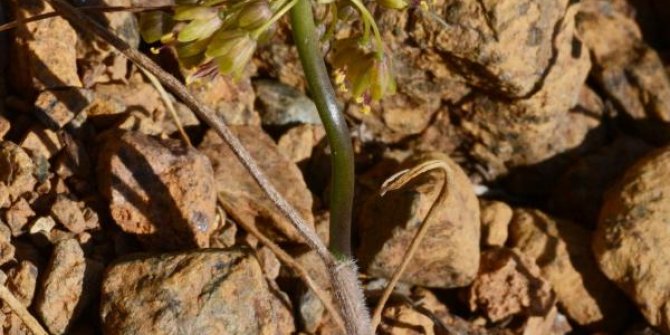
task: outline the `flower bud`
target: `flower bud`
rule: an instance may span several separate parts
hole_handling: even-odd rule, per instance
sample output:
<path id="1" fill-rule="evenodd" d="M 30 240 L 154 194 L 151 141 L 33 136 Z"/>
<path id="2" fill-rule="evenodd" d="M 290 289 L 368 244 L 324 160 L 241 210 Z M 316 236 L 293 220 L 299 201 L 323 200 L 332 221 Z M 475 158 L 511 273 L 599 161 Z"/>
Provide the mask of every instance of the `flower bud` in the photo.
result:
<path id="1" fill-rule="evenodd" d="M 251 2 L 245 6 L 241 9 L 238 15 L 238 26 L 243 29 L 251 30 L 257 28 L 258 28 L 271 19 L 273 15 L 273 12 L 268 2 L 264 0 L 257 0 Z"/>
<path id="2" fill-rule="evenodd" d="M 174 20 L 181 21 L 200 20 L 204 20 L 212 18 L 218 16 L 218 10 L 215 8 L 200 6 L 177 6 L 175 10 Z"/>
<path id="3" fill-rule="evenodd" d="M 252 40 L 251 36 L 247 32 L 240 30 L 221 30 L 213 36 L 207 48 L 206 55 L 212 58 L 223 56 L 229 53 L 235 53 L 242 48 Z"/>
<path id="4" fill-rule="evenodd" d="M 219 72 L 222 74 L 234 74 L 236 77 L 240 75 L 246 65 L 252 57 L 256 49 L 257 41 L 251 38 L 246 38 L 238 47 L 223 55 L 215 58 L 219 68 Z"/>
<path id="5" fill-rule="evenodd" d="M 377 3 L 381 6 L 390 9 L 394 9 L 401 10 L 407 7 L 409 3 L 405 0 L 377 0 Z"/>
<path id="6" fill-rule="evenodd" d="M 205 39 L 203 40 L 196 41 L 185 43 L 181 43 L 177 44 L 176 49 L 177 54 L 180 59 L 192 57 L 200 54 L 204 53 L 208 46 L 209 40 Z"/>
<path id="7" fill-rule="evenodd" d="M 222 20 L 217 16 L 213 16 L 215 17 L 201 20 L 200 19 L 189 22 L 179 33 L 177 38 L 179 42 L 188 42 L 196 40 L 200 40 L 208 38 L 222 26 Z"/>
<path id="8" fill-rule="evenodd" d="M 371 70 L 371 84 L 370 91 L 372 100 L 379 100 L 385 96 L 396 93 L 396 85 L 395 80 L 392 74 L 391 63 L 387 56 L 382 56 L 382 58 L 374 60 Z"/>

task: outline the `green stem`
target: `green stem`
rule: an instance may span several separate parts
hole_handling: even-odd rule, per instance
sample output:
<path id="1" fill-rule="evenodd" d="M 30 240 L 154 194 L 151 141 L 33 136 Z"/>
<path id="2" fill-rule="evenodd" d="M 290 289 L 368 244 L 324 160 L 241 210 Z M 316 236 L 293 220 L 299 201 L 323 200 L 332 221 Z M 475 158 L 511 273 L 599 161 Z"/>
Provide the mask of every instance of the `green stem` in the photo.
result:
<path id="1" fill-rule="evenodd" d="M 343 115 L 339 109 L 336 99 L 336 94 L 331 82 L 318 41 L 310 0 L 298 0 L 291 10 L 290 14 L 295 46 L 296 45 L 311 94 L 317 108 L 326 132 L 331 151 L 332 170 L 330 208 L 331 213 L 330 224 L 330 247 L 333 253 L 351 257 L 351 222 L 354 187 L 354 157 L 348 128 Z"/>

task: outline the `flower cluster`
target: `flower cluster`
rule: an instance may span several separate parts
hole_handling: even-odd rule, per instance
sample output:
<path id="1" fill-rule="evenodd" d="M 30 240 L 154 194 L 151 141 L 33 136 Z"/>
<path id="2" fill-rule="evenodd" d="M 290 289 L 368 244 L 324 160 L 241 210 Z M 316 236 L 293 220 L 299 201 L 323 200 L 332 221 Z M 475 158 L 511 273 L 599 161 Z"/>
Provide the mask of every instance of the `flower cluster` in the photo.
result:
<path id="1" fill-rule="evenodd" d="M 260 41 L 269 36 L 273 24 L 291 9 L 297 0 L 176 0 L 176 6 L 171 11 L 155 11 L 142 13 L 140 17 L 140 26 L 143 39 L 149 43 L 159 42 L 164 46 L 173 47 L 182 66 L 189 69 L 196 68 L 192 77 L 201 77 L 216 73 L 225 75 L 240 76 L 246 65 L 251 59 Z M 393 78 L 390 58 L 385 51 L 382 39 L 373 17 L 361 0 L 321 1 L 329 5 L 331 23 L 325 38 L 330 37 L 343 17 L 343 8 L 356 11 L 364 29 L 362 33 L 356 37 L 333 41 L 331 53 L 333 64 L 340 75 L 340 86 L 347 89 L 358 102 L 364 102 L 366 106 L 370 100 L 377 100 L 395 92 L 395 82 Z M 401 9 L 407 6 L 406 0 L 376 0 L 381 6 L 394 9 Z"/>
<path id="2" fill-rule="evenodd" d="M 281 5 L 281 1 L 259 0 L 242 0 L 238 1 L 222 0 L 176 0 L 176 6 L 172 12 L 158 11 L 143 13 L 140 17 L 142 38 L 149 43 L 160 41 L 163 45 L 173 45 L 181 64 L 187 68 L 198 67 L 198 75 L 206 75 L 217 69 L 221 74 L 238 76 L 254 54 L 258 41 L 276 19 L 275 14 Z"/>

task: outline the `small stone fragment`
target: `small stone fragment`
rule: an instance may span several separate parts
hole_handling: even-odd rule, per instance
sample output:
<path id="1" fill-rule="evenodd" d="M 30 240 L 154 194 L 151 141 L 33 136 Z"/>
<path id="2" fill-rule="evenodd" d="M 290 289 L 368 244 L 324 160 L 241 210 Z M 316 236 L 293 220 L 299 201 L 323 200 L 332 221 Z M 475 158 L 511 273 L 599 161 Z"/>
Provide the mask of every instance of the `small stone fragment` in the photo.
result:
<path id="1" fill-rule="evenodd" d="M 85 310 L 98 289 L 102 268 L 101 264 L 87 261 L 84 257 L 84 253 L 77 241 L 73 239 L 66 239 L 56 244 L 53 251 L 49 264 L 45 272 L 45 279 L 38 293 L 35 308 L 44 325 L 53 334 L 65 334 L 81 312 Z"/>
<path id="2" fill-rule="evenodd" d="M 45 216 L 47 217 L 40 217 L 34 221 L 31 225 L 29 229 L 29 233 L 31 234 L 35 234 L 39 232 L 44 232 L 48 233 L 49 232 L 55 227 L 56 223 L 54 219 L 50 216 Z"/>
<path id="3" fill-rule="evenodd" d="M 302 242 L 302 238 L 286 218 L 267 197 L 230 149 L 214 131 L 209 131 L 199 148 L 210 160 L 214 168 L 216 179 L 216 188 L 220 195 L 227 214 L 238 222 L 244 221 L 257 227 L 271 236 L 295 242 Z M 312 204 L 313 200 L 312 195 L 306 185 L 300 170 L 291 162 L 281 154 L 273 140 L 260 128 L 253 126 L 231 126 L 231 130 L 240 140 L 244 146 L 257 161 L 261 170 L 265 172 L 271 183 L 297 210 L 300 215 L 309 225 L 313 226 Z"/>
<path id="4" fill-rule="evenodd" d="M 322 125 L 298 125 L 288 130 L 284 135 L 282 135 L 277 144 L 280 151 L 287 159 L 296 164 L 303 162 L 310 158 L 313 150 L 325 137 L 325 131 Z"/>
<path id="5" fill-rule="evenodd" d="M 481 266 L 477 277 L 468 290 L 470 309 L 474 311 L 480 311 L 493 323 L 518 314 L 525 316 L 544 316 L 554 305 L 554 300 L 550 284 L 540 276 L 540 271 L 532 260 L 514 250 L 501 248 L 496 248 L 482 252 Z"/>
<path id="6" fill-rule="evenodd" d="M 261 121 L 263 125 L 276 126 L 285 126 L 295 124 L 303 124 L 320 125 L 321 123 L 317 109 L 313 101 L 296 89 L 292 87 L 278 82 L 267 80 L 260 80 L 254 82 L 257 98 L 261 106 Z"/>
<path id="7" fill-rule="evenodd" d="M 452 314 L 445 305 L 440 302 L 434 294 L 425 289 L 417 288 L 411 294 L 408 298 L 411 302 L 411 305 L 406 302 L 401 302 L 389 303 L 389 306 L 384 309 L 383 313 L 382 322 L 379 328 L 379 334 L 390 335 L 420 335 L 457 334 L 484 335 L 489 333 L 485 329 L 468 322 Z"/>
<path id="8" fill-rule="evenodd" d="M 57 133 L 49 129 L 37 126 L 36 126 L 27 131 L 19 145 L 34 157 L 37 156 L 41 156 L 47 159 L 49 159 L 56 154 L 63 148 Z"/>
<path id="9" fill-rule="evenodd" d="M 41 91 L 47 89 L 70 87 L 81 87 L 82 84 L 78 76 L 77 67 L 76 50 L 77 36 L 76 32 L 64 18 L 58 16 L 38 20 L 34 20 L 21 25 L 16 29 L 11 63 L 10 67 L 12 82 L 19 91 L 24 92 Z M 36 15 L 53 12 L 53 8 L 48 4 L 40 0 L 26 0 L 16 2 L 13 17 L 18 20 L 25 20 Z"/>
<path id="10" fill-rule="evenodd" d="M 556 294 L 559 305 L 568 317 L 579 325 L 597 331 L 612 333 L 620 333 L 628 320 L 630 314 L 631 306 L 625 297 L 598 269 L 590 248 L 591 232 L 570 222 L 554 219 L 537 210 L 518 209 L 514 211 L 514 217 L 510 226 L 510 246 L 518 249 L 525 255 L 533 259 L 540 268 L 542 274 L 551 284 Z"/>
<path id="11" fill-rule="evenodd" d="M 505 203 L 497 201 L 490 201 L 480 200 L 480 216 L 482 227 L 482 244 L 488 246 L 496 246 L 503 247 L 508 237 L 508 227 L 513 213 L 511 208 Z"/>
<path id="12" fill-rule="evenodd" d="M 114 264 L 107 271 L 102 290 L 101 315 L 104 333 L 109 335 L 172 334 L 211 334 L 268 335 L 275 334 L 279 327 L 277 313 L 271 301 L 275 298 L 269 290 L 259 264 L 246 249 L 211 249 L 201 251 L 145 257 L 137 257 Z"/>
<path id="13" fill-rule="evenodd" d="M 11 125 L 10 121 L 5 118 L 4 116 L 0 115 L 0 141 L 3 140 L 4 136 L 8 133 L 11 127 Z"/>
<path id="14" fill-rule="evenodd" d="M 0 223 L 0 265 L 3 265 L 13 259 L 15 255 L 15 248 L 11 241 L 11 237 L 12 237 L 10 228 L 4 224 Z"/>
<path id="15" fill-rule="evenodd" d="M 259 115 L 254 108 L 255 92 L 249 78 L 245 77 L 235 80 L 226 76 L 217 76 L 212 79 L 193 81 L 188 87 L 200 102 L 208 106 L 213 106 L 215 113 L 223 119 L 227 124 L 233 125 L 260 126 L 261 120 Z"/>
<path id="16" fill-rule="evenodd" d="M 215 226 L 216 189 L 212 167 L 206 156 L 176 140 L 159 140 L 137 132 L 121 132 L 109 137 L 99 157 L 98 180 L 103 194 L 109 201 L 112 218 L 125 232 L 137 235 L 147 247 L 162 250 L 173 250 L 181 248 L 207 247 Z"/>
<path id="17" fill-rule="evenodd" d="M 407 168 L 422 162 L 436 159 L 446 163 L 450 168 L 447 197 L 445 202 L 436 206 L 426 235 L 401 278 L 403 282 L 422 286 L 446 288 L 458 287 L 468 285 L 475 278 L 479 264 L 480 223 L 478 202 L 472 185 L 462 169 L 447 156 L 440 153 L 432 153 L 409 158 L 402 167 Z M 357 253 L 362 265 L 366 267 L 369 275 L 390 278 L 402 261 L 409 246 L 419 227 L 423 224 L 428 211 L 436 200 L 443 183 L 443 173 L 439 171 L 433 171 L 420 176 L 399 190 L 390 192 L 382 197 L 378 195 L 371 198 L 363 207 L 359 222 L 361 229 L 361 246 Z"/>
<path id="18" fill-rule="evenodd" d="M 78 205 L 75 201 L 64 195 L 58 195 L 54 203 L 51 208 L 51 214 L 57 221 L 71 232 L 77 234 L 83 232 L 88 228 L 82 212 Z"/>
<path id="19" fill-rule="evenodd" d="M 18 266 L 11 269 L 8 274 L 8 279 L 6 284 L 8 288 L 14 295 L 14 296 L 26 306 L 30 306 L 32 302 L 35 293 L 37 281 L 38 271 L 36 265 L 29 261 L 21 261 Z"/>
<path id="20" fill-rule="evenodd" d="M 37 182 L 33 174 L 35 171 L 35 165 L 29 156 L 21 147 L 11 142 L 5 141 L 0 143 L 0 183 L 5 184 L 10 203 L 13 202 L 22 195 L 33 190 Z M 1 206 L 3 201 L 0 201 Z"/>
<path id="21" fill-rule="evenodd" d="M 7 210 L 5 211 L 4 216 L 5 223 L 11 228 L 12 236 L 18 236 L 24 233 L 27 229 L 26 225 L 35 214 L 35 213 L 32 209 L 28 203 L 24 198 L 21 198 Z"/>
<path id="22" fill-rule="evenodd" d="M 593 249 L 600 268 L 608 278 L 617 284 L 637 306 L 649 323 L 665 333 L 670 333 L 670 276 L 667 270 L 670 258 L 670 233 L 668 217 L 670 217 L 670 147 L 666 146 L 647 155 L 626 171 L 623 176 L 605 195 L 602 209 L 593 240 Z"/>
<path id="23" fill-rule="evenodd" d="M 80 113 L 87 108 L 91 101 L 93 93 L 90 90 L 74 87 L 69 88 L 55 89 L 42 91 L 38 96 L 35 105 L 37 116 L 46 126 L 52 129 L 61 129 L 72 120 Z"/>

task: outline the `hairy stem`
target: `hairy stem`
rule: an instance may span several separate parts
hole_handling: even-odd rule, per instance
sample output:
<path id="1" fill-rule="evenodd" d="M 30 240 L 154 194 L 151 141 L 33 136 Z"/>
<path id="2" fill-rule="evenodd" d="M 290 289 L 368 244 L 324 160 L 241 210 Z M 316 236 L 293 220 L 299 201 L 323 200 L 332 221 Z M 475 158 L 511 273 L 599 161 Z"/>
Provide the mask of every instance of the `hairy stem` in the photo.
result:
<path id="1" fill-rule="evenodd" d="M 336 99 L 336 94 L 331 82 L 319 45 L 311 6 L 309 0 L 299 0 L 290 12 L 294 39 L 306 77 L 311 94 L 317 108 L 326 132 L 331 151 L 332 173 L 332 182 L 330 204 L 331 218 L 330 229 L 331 247 L 332 252 L 351 258 L 351 221 L 354 190 L 354 157 L 348 128 L 343 115 L 340 111 Z"/>

